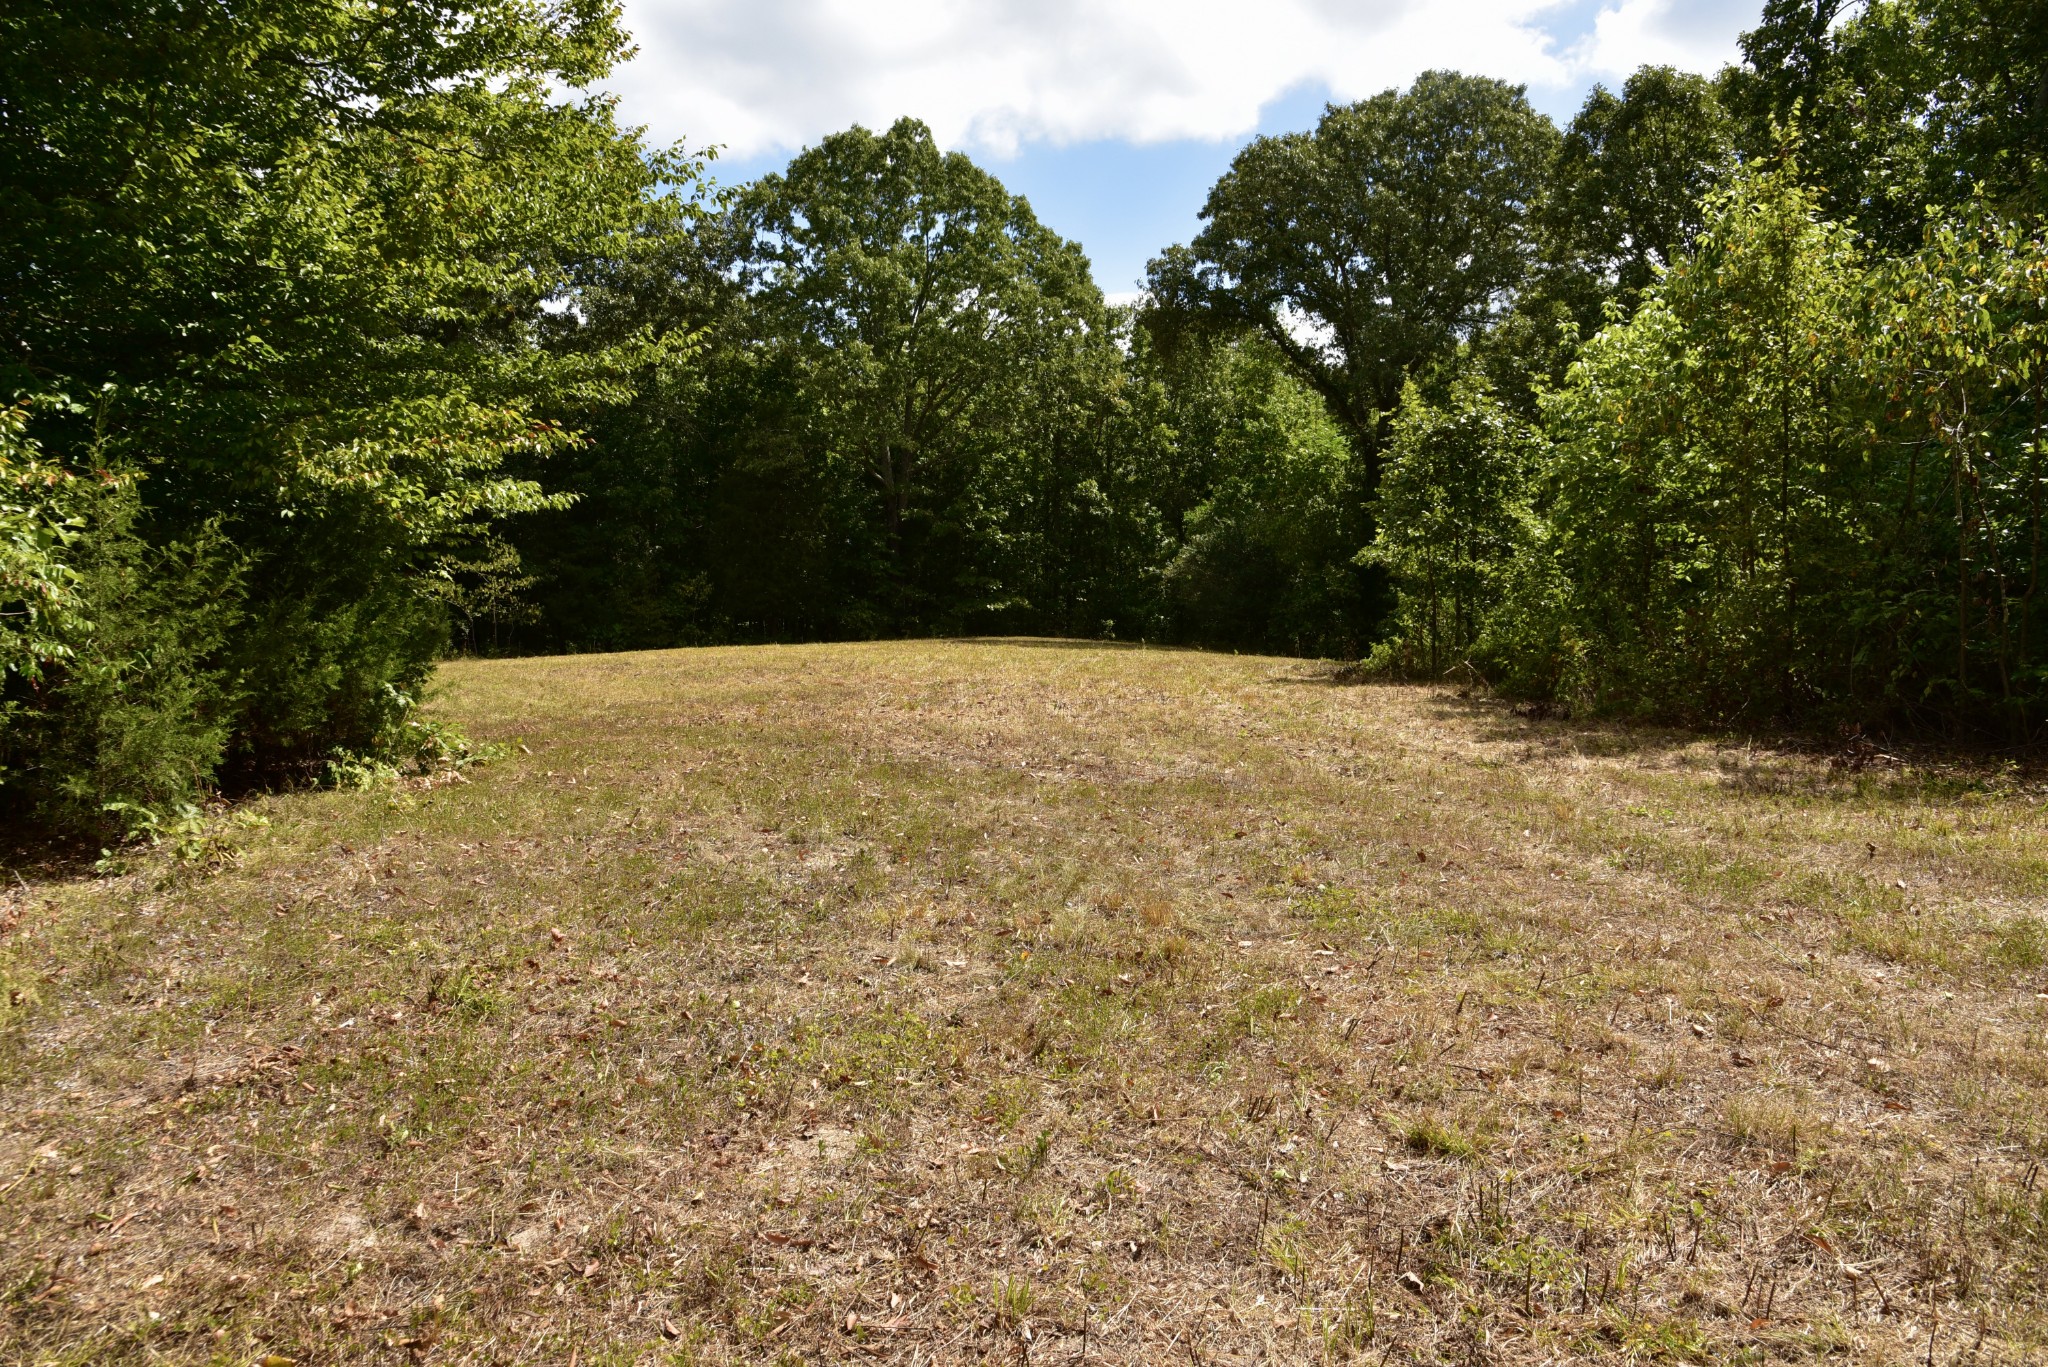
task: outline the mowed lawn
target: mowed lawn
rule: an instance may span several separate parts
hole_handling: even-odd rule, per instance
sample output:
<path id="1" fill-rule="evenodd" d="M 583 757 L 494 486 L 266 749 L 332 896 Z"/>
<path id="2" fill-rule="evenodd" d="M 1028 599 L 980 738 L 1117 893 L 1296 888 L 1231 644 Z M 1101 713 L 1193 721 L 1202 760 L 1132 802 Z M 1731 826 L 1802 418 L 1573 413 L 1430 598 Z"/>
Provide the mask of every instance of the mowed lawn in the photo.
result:
<path id="1" fill-rule="evenodd" d="M 262 799 L 184 862 L 159 853 L 116 877 L 14 882 L 0 922 L 0 1361 L 15 1363 L 1319 1362 L 2043 1362 L 2048 1346 L 2048 799 L 2029 777 L 1978 768 L 1856 766 L 1693 736 L 1530 720 L 1442 689 L 1346 685 L 1305 661 L 1036 642 L 914 642 L 453 663 L 437 709 L 504 757 L 432 783 Z"/>

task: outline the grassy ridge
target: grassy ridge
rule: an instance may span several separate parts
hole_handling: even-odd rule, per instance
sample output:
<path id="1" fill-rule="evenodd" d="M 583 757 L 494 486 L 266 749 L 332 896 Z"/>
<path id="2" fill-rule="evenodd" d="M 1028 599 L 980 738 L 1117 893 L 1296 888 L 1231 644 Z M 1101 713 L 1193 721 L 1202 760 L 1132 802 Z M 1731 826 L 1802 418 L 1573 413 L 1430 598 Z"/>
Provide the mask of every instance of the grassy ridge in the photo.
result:
<path id="1" fill-rule="evenodd" d="M 2048 821 L 2038 793 L 2009 775 L 1844 767 L 1691 738 L 1536 723 L 1429 689 L 1339 687 L 1300 662 L 1021 641 L 731 649 L 450 665 L 441 709 L 508 757 L 457 779 L 267 800 L 268 826 L 114 879 L 16 887 L 0 917 L 0 1356 L 9 1361 L 595 1363 L 865 1360 L 1303 1361 L 1792 1360 L 1837 1351 L 1872 1360 L 2026 1361 L 2048 1351 Z"/>

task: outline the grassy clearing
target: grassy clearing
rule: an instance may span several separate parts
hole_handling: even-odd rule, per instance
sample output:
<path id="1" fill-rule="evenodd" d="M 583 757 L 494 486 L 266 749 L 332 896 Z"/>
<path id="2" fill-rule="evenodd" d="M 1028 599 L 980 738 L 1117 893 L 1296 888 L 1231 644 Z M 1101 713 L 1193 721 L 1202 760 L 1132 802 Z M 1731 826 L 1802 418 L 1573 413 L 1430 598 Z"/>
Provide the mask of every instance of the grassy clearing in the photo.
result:
<path id="1" fill-rule="evenodd" d="M 2011 776 L 1835 772 L 1823 762 L 1679 736 L 1536 723 L 1426 689 L 1337 687 L 1301 662 L 1034 643 L 922 643 L 704 651 L 451 665 L 443 711 L 510 756 L 459 781 L 271 799 L 199 864 L 17 886 L 0 912 L 0 1349 L 7 1362 L 450 1363 L 1421 1361 L 2042 1361 L 2048 1338 L 2048 810 Z"/>

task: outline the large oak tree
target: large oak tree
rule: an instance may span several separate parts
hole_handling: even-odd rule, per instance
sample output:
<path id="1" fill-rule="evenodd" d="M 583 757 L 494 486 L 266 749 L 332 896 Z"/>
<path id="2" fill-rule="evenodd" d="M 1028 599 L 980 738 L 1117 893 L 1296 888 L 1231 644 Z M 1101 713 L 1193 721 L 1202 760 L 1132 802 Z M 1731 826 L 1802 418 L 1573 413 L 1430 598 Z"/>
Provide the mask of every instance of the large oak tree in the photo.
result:
<path id="1" fill-rule="evenodd" d="M 1157 308 L 1222 327 L 1255 329 L 1283 353 L 1349 429 L 1363 462 L 1365 494 L 1376 488 L 1385 420 L 1399 402 L 1403 382 L 1489 326 L 1509 304 L 1535 257 L 1531 219 L 1558 136 L 1551 124 L 1529 106 L 1520 88 L 1486 78 L 1436 71 L 1423 74 L 1410 89 L 1327 110 L 1314 132 L 1259 138 L 1244 149 L 1212 191 L 1202 213 L 1206 223 L 1189 248 L 1172 250 L 1153 264 L 1151 286 Z"/>
<path id="2" fill-rule="evenodd" d="M 880 134 L 858 127 L 828 137 L 746 191 L 739 212 L 751 236 L 742 265 L 754 327 L 764 346 L 786 352 L 805 393 L 820 457 L 852 464 L 870 489 L 880 573 L 905 597 L 895 606 L 899 624 L 920 614 L 920 597 L 953 589 L 972 566 L 962 553 L 994 511 L 978 506 L 992 466 L 1022 454 L 1041 408 L 1062 403 L 1077 354 L 1107 339 L 1103 301 L 1081 249 L 1039 223 L 1027 203 L 962 154 L 941 152 L 924 124 L 906 118 Z"/>

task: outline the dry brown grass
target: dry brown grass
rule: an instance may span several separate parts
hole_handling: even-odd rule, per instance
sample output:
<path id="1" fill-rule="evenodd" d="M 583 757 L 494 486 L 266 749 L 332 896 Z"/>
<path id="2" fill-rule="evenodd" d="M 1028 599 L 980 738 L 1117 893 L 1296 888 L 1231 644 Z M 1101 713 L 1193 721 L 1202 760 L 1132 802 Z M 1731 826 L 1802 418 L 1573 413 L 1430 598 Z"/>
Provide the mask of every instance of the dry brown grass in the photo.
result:
<path id="1" fill-rule="evenodd" d="M 1034 643 L 920 643 L 723 650 L 450 665 L 444 712 L 510 754 L 459 783 L 278 798 L 209 861 L 16 887 L 0 920 L 0 1354 L 7 1362 L 1165 1362 L 1883 1361 L 2016 1363 L 2048 1356 L 2048 823 L 2039 794 L 1998 775 L 1861 774 L 1687 737 L 1536 723 L 1426 689 L 1339 686 L 1301 662 Z"/>

